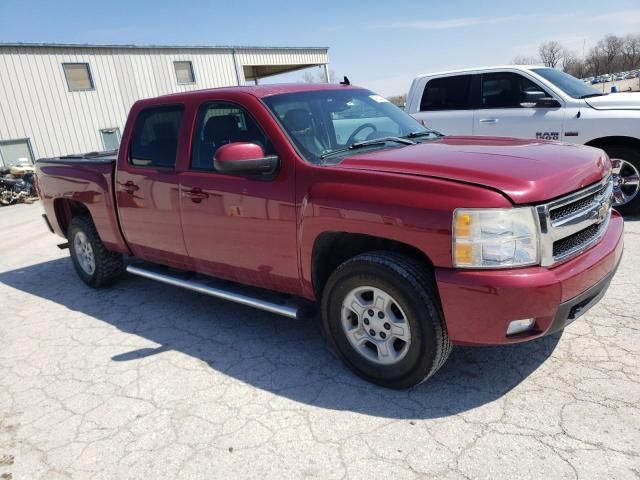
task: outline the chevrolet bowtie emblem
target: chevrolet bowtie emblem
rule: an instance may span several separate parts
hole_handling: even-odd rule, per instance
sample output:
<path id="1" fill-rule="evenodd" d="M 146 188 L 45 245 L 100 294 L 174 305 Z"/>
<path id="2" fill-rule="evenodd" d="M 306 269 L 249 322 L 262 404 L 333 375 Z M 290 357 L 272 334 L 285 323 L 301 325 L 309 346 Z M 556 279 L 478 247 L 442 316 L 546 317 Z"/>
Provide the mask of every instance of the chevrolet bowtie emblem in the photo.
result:
<path id="1" fill-rule="evenodd" d="M 599 208 L 596 212 L 597 214 L 597 219 L 598 223 L 602 223 L 606 218 L 609 210 L 610 209 L 610 205 L 609 201 L 606 201 L 601 204 Z"/>

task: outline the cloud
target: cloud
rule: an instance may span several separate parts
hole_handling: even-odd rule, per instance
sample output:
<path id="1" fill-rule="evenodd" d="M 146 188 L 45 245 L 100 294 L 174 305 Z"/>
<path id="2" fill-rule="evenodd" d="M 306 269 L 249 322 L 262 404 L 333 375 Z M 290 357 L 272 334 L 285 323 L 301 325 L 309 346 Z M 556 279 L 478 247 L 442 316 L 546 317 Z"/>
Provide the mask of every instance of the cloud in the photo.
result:
<path id="1" fill-rule="evenodd" d="M 521 15 L 513 15 L 515 16 L 491 17 L 464 17 L 441 20 L 423 21 L 405 21 L 389 23 L 380 25 L 376 25 L 376 28 L 382 27 L 393 28 L 411 29 L 416 30 L 442 30 L 467 27 L 482 25 L 491 25 L 515 22 L 526 18 Z"/>
<path id="2" fill-rule="evenodd" d="M 479 26 L 504 24 L 525 21 L 529 24 L 532 20 L 549 24 L 571 21 L 575 26 L 576 22 L 605 24 L 610 25 L 612 32 L 617 28 L 631 27 L 640 28 L 640 9 L 609 12 L 595 14 L 578 12 L 559 14 L 549 16 L 545 15 L 518 15 L 491 17 L 462 17 L 439 20 L 414 20 L 391 22 L 381 22 L 369 26 L 373 28 L 386 28 L 420 30 L 443 30 Z"/>

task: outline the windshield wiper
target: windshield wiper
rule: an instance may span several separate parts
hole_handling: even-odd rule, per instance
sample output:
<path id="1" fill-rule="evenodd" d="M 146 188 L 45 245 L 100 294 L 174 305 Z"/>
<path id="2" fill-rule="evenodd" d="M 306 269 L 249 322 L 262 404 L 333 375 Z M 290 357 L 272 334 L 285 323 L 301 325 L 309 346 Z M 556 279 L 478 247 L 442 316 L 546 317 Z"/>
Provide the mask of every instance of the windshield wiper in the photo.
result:
<path id="1" fill-rule="evenodd" d="M 586 94 L 579 97 L 579 99 L 584 99 L 593 97 L 604 96 L 608 94 L 606 93 L 592 93 L 590 94 Z"/>
<path id="2" fill-rule="evenodd" d="M 342 148 L 331 151 L 321 155 L 319 158 L 322 160 L 333 155 L 364 147 L 373 145 L 377 145 L 384 144 L 390 142 L 394 142 L 406 145 L 414 145 L 417 143 L 406 138 L 393 136 L 387 136 L 374 139 L 356 142 L 347 147 Z"/>
<path id="3" fill-rule="evenodd" d="M 402 137 L 403 138 L 416 138 L 428 135 L 433 135 L 437 137 L 442 137 L 445 135 L 435 130 L 422 130 L 420 131 L 415 131 L 408 134 Z"/>

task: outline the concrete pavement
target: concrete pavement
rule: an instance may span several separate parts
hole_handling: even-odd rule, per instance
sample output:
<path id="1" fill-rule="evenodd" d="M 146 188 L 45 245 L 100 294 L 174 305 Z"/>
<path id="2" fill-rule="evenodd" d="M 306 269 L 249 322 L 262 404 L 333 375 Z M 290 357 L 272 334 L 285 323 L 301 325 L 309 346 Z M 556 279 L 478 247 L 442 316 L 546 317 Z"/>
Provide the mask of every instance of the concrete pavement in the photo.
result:
<path id="1" fill-rule="evenodd" d="M 446 366 L 429 382 L 408 391 L 389 391 L 358 380 L 327 352 L 316 327 L 130 276 L 109 290 L 92 290 L 79 281 L 65 252 L 55 248 L 61 240 L 48 233 L 40 217 L 40 204 L 0 207 L 0 479 L 94 479 L 331 478 L 550 479 L 638 479 L 640 475 L 640 256 L 640 221 L 627 222 L 623 263 L 604 301 L 562 333 L 524 345 L 495 348 L 455 348 Z"/>

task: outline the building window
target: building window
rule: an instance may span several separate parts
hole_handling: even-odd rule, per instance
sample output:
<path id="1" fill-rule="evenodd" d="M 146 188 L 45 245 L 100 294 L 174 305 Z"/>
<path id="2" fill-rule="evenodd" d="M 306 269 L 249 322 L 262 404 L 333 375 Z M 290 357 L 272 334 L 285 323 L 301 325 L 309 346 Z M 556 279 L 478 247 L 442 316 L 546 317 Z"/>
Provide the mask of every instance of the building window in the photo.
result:
<path id="1" fill-rule="evenodd" d="M 80 91 L 93 90 L 94 86 L 90 70 L 88 63 L 62 63 L 69 91 Z"/>
<path id="2" fill-rule="evenodd" d="M 191 61 L 174 61 L 174 67 L 178 84 L 190 84 L 195 83 L 195 77 L 193 67 Z"/>
<path id="3" fill-rule="evenodd" d="M 117 128 L 109 128 L 100 130 L 101 138 L 102 136 L 103 147 L 105 151 L 117 150 L 119 148 L 120 140 L 120 130 Z"/>
<path id="4" fill-rule="evenodd" d="M 23 163 L 33 164 L 34 159 L 29 139 L 17 139 L 15 140 L 0 141 L 0 167 L 9 167 L 12 165 Z"/>

